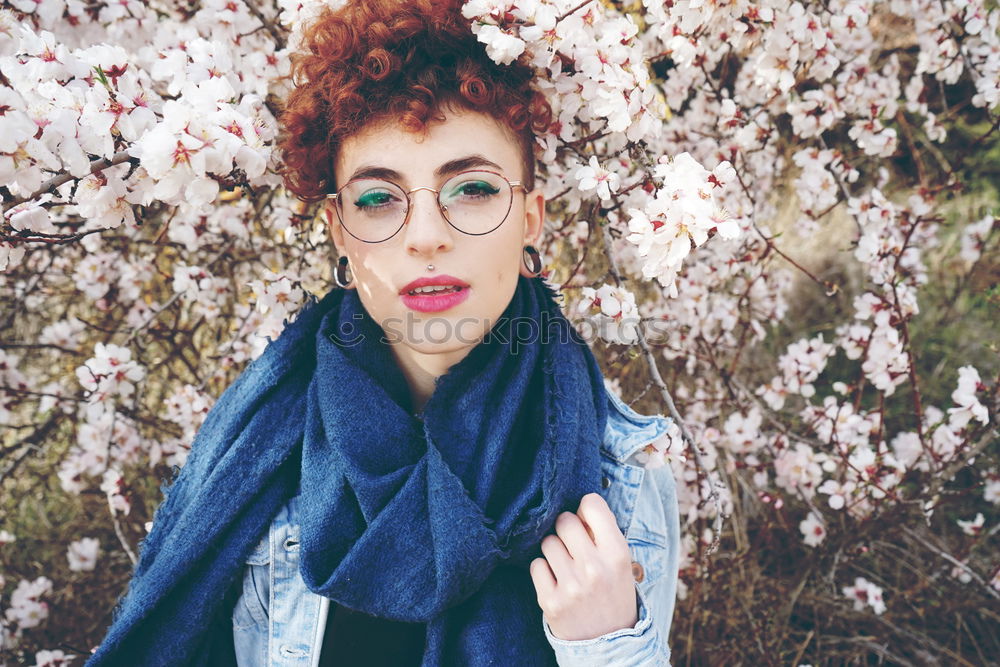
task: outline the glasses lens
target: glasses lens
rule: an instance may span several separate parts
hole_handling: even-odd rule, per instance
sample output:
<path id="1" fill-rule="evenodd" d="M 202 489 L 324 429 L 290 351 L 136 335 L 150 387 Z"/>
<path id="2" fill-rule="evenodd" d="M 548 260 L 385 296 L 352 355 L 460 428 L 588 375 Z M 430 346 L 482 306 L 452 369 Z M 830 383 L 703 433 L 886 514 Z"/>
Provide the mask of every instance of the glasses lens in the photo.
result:
<path id="1" fill-rule="evenodd" d="M 498 174 L 486 171 L 469 171 L 461 173 L 450 179 L 442 186 L 439 198 L 448 220 L 458 229 L 468 234 L 486 234 L 497 228 L 506 218 L 510 210 L 512 198 L 510 183 Z"/>
<path id="2" fill-rule="evenodd" d="M 362 179 L 346 184 L 337 200 L 337 206 L 341 221 L 352 235 L 366 242 L 378 242 L 389 238 L 401 227 L 405 219 L 407 210 L 407 199 L 405 193 L 397 186 L 390 182 L 377 179 Z"/>

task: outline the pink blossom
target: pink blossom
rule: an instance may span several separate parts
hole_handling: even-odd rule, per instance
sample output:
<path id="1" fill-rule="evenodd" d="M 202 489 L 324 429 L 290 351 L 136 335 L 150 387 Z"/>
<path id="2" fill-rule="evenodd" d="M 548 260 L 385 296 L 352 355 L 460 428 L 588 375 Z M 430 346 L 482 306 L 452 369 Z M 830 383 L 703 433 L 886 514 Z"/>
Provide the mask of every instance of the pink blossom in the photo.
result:
<path id="1" fill-rule="evenodd" d="M 876 615 L 881 615 L 886 609 L 883 599 L 883 590 L 863 577 L 857 577 L 853 586 L 847 586 L 843 588 L 843 594 L 853 602 L 855 611 L 863 611 L 866 606 L 870 606 Z"/>
<path id="2" fill-rule="evenodd" d="M 816 547 L 826 538 L 826 530 L 819 516 L 811 511 L 804 520 L 800 522 L 799 527 L 803 535 L 803 540 L 805 544 L 811 547 Z"/>

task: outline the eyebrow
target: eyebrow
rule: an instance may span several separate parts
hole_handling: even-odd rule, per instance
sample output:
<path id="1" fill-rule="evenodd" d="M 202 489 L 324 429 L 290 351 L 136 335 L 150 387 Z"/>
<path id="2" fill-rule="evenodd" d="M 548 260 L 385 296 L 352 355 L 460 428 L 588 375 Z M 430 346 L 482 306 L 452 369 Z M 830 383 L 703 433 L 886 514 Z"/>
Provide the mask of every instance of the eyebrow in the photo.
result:
<path id="1" fill-rule="evenodd" d="M 502 168 L 498 165 L 481 154 L 472 154 L 463 157 L 450 160 L 440 165 L 434 172 L 435 176 L 439 177 L 456 173 L 478 167 L 486 166 L 502 173 Z M 364 178 L 373 178 L 393 180 L 404 180 L 402 174 L 390 168 L 377 166 L 364 166 L 355 171 L 348 181 Z"/>

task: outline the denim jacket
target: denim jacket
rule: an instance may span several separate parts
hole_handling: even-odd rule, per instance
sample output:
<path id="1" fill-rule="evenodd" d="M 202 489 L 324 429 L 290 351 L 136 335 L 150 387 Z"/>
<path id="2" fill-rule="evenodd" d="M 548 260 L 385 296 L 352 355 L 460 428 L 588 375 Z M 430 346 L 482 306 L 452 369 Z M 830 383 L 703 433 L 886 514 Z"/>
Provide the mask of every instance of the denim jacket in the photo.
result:
<path id="1" fill-rule="evenodd" d="M 638 605 L 637 624 L 585 640 L 566 640 L 554 637 L 543 614 L 542 627 L 561 667 L 652 666 L 670 665 L 668 638 L 674 609 L 678 570 L 680 531 L 674 478 L 669 465 L 649 469 L 635 462 L 634 455 L 648 443 L 664 435 L 673 419 L 639 414 L 608 390 L 608 420 L 601 452 L 602 488 L 600 492 L 609 505 L 628 544 L 634 562 L 632 566 Z M 269 528 L 246 561 L 242 592 L 232 612 L 233 639 L 239 666 L 291 666 L 314 667 L 318 664 L 330 600 L 307 589 L 299 573 L 299 526 L 296 518 L 298 497 L 293 497 L 277 514 Z"/>

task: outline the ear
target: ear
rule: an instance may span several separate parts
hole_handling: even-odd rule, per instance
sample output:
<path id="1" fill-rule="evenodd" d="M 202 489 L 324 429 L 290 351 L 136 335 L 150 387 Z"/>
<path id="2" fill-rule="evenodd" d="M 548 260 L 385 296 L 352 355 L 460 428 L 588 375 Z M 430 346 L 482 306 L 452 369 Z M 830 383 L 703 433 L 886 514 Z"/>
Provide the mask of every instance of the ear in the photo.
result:
<path id="1" fill-rule="evenodd" d="M 323 214 L 326 219 L 329 236 L 335 247 L 336 253 L 338 257 L 345 254 L 344 232 L 339 220 L 334 209 L 334 204 L 332 200 L 327 200 L 323 210 Z"/>
<path id="2" fill-rule="evenodd" d="M 545 200 L 541 188 L 536 188 L 525 195 L 525 227 L 523 241 L 523 245 L 532 245 L 538 248 L 544 231 L 545 209 Z"/>
<path id="3" fill-rule="evenodd" d="M 532 245 L 537 249 L 543 234 L 545 210 L 545 203 L 544 196 L 540 188 L 536 188 L 525 195 L 525 220 L 524 233 L 522 241 L 522 248 L 527 245 Z M 522 251 L 519 255 L 519 272 L 526 277 L 532 277 L 524 263 Z"/>
<path id="4" fill-rule="evenodd" d="M 340 258 L 346 255 L 346 248 L 343 228 L 333 208 L 332 201 L 328 200 L 328 204 L 323 207 L 322 213 L 326 219 L 329 235 L 335 247 L 333 262 L 335 271 Z M 350 270 L 351 277 L 348 285 L 345 289 L 356 289 L 357 285 L 353 274 L 353 270 Z"/>

